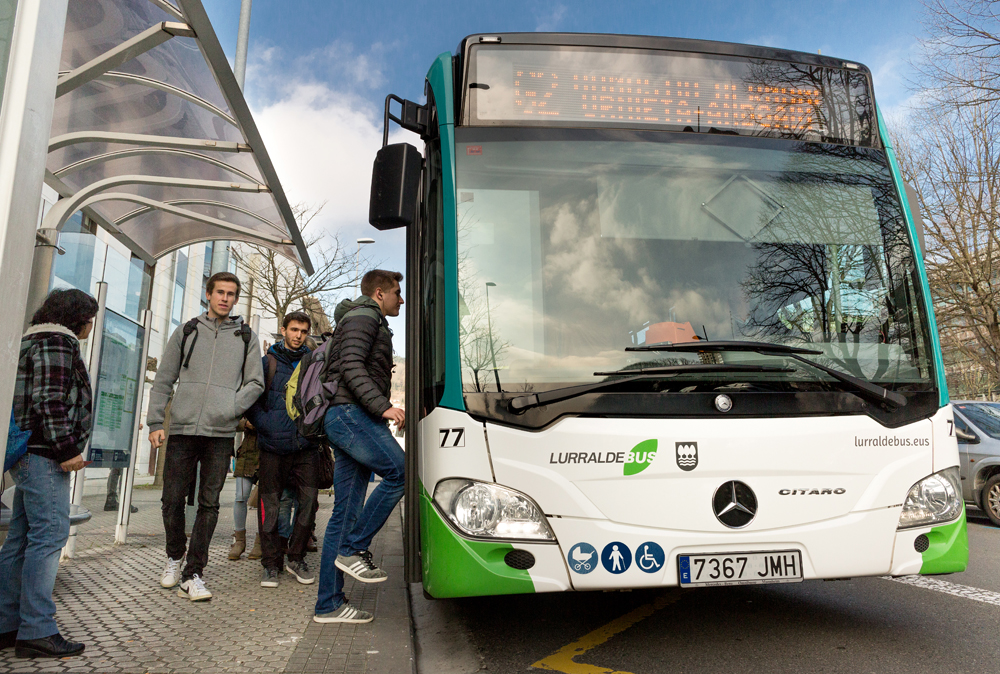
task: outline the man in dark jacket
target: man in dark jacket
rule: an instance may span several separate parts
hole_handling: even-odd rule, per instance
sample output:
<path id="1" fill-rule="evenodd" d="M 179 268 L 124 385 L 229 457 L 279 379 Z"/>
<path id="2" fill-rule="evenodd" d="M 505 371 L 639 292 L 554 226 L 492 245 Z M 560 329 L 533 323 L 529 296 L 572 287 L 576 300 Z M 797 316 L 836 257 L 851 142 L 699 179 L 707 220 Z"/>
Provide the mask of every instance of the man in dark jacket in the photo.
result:
<path id="1" fill-rule="evenodd" d="M 375 583 L 387 580 L 387 574 L 373 563 L 368 547 L 404 493 L 404 454 L 388 428 L 386 421 L 395 421 L 401 429 L 406 421 L 403 410 L 392 406 L 389 397 L 393 364 L 392 334 L 385 317 L 397 316 L 403 302 L 400 285 L 403 274 L 373 269 L 365 275 L 361 284 L 362 298 L 341 303 L 335 311 L 336 326 L 330 352 L 333 374 L 339 378 L 338 391 L 325 417 L 325 431 L 333 447 L 336 465 L 334 478 L 335 504 L 324 538 L 319 588 L 314 621 L 321 623 L 364 623 L 373 620 L 372 614 L 349 606 L 343 592 L 345 572 L 362 583 Z M 372 472 L 383 478 L 365 503 L 365 495 Z"/>
<path id="2" fill-rule="evenodd" d="M 261 587 L 278 587 L 278 575 L 283 566 L 301 584 L 312 584 L 316 578 L 303 557 L 311 532 L 311 519 L 317 496 L 315 478 L 317 445 L 298 434 L 295 422 L 287 414 L 285 403 L 285 388 L 299 361 L 309 350 L 304 344 L 311 326 L 310 316 L 302 312 L 292 312 L 284 316 L 281 329 L 283 340 L 271 346 L 263 360 L 265 375 L 265 391 L 245 415 L 258 432 L 259 464 L 258 468 L 260 504 L 258 511 L 263 569 Z M 284 552 L 279 540 L 279 501 L 285 488 L 296 489 L 298 504 L 292 534 L 288 541 L 287 564 L 283 563 Z"/>

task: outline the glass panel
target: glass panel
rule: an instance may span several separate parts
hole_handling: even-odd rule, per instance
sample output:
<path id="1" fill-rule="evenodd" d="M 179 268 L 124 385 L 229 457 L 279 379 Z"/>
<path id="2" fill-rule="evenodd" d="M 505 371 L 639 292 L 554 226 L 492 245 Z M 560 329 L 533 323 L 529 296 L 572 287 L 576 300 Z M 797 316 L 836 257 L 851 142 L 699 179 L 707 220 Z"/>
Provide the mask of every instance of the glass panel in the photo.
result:
<path id="1" fill-rule="evenodd" d="M 445 334 L 443 227 L 444 218 L 443 209 L 442 160 L 439 138 L 428 143 L 428 182 L 425 211 L 426 222 L 420 233 L 420 252 L 422 335 L 423 352 L 422 357 L 423 405 L 422 415 L 428 413 L 436 407 L 444 391 L 446 354 L 445 347 Z M 464 351 L 469 338 L 465 332 L 460 332 L 460 343 Z"/>
<path id="2" fill-rule="evenodd" d="M 226 117 L 233 115 L 211 67 L 194 38 L 176 37 L 122 64 L 114 70 L 56 99 L 51 134 L 55 136 L 75 132 L 118 132 L 215 141 L 247 142 L 240 128 Z M 213 152 L 210 147 L 191 152 L 96 142 L 72 144 L 49 153 L 46 166 L 74 192 L 103 179 L 124 175 L 151 175 L 239 183 L 264 184 L 255 154 Z M 160 22 L 175 20 L 153 3 L 142 0 L 83 0 L 69 4 L 60 68 L 65 72 L 81 65 Z M 274 198 L 270 193 L 241 194 L 215 189 L 124 185 L 115 187 L 114 192 L 124 192 L 179 205 L 240 226 L 289 238 Z M 223 227 L 207 226 L 187 218 L 144 211 L 129 201 L 101 201 L 90 206 L 111 223 L 135 214 L 120 224 L 123 233 L 156 258 L 165 252 L 208 239 L 254 240 L 248 234 L 239 238 Z M 281 252 L 294 260 L 298 258 L 293 246 L 279 246 Z M 208 204 L 194 205 L 190 202 L 207 200 Z M 190 95 L 200 98 L 201 102 L 189 100 Z"/>
<path id="3" fill-rule="evenodd" d="M 0 110 L 2 110 L 7 70 L 14 25 L 14 20 L 17 4 L 17 0 L 0 0 Z"/>
<path id="4" fill-rule="evenodd" d="M 699 339 L 762 341 L 816 348 L 827 365 L 881 383 L 903 383 L 921 390 L 930 386 L 926 329 L 914 283 L 914 263 L 902 214 L 883 153 L 877 150 L 779 141 L 693 137 L 647 132 L 458 129 L 459 272 L 463 380 L 466 391 L 495 391 L 497 377 L 508 391 L 595 380 L 593 373 L 643 365 L 700 362 L 698 355 L 624 352 L 627 346 L 659 342 L 684 342 Z M 817 382 L 816 372 L 797 368 L 793 372 L 755 376 L 759 379 Z M 724 360 L 774 365 L 774 357 L 726 352 Z M 637 132 L 649 141 L 636 142 Z"/>
<path id="5" fill-rule="evenodd" d="M 873 114 L 868 77 L 857 69 L 838 69 L 764 59 L 648 50 L 573 47 L 476 45 L 472 48 L 467 91 L 467 125 L 547 125 L 653 127 L 669 130 L 772 137 L 870 146 L 874 143 Z"/>
<path id="6" fill-rule="evenodd" d="M 107 309 L 123 315 L 128 315 L 127 309 L 129 290 L 129 277 L 131 266 L 129 260 L 109 246 L 105 263 L 103 280 L 108 283 L 107 300 Z M 135 316 L 128 316 L 134 320 L 136 320 Z"/>
<path id="7" fill-rule="evenodd" d="M 92 292 L 96 247 L 99 242 L 95 234 L 84 227 L 84 219 L 81 213 L 76 213 L 66 224 L 59 236 L 59 244 L 66 252 L 62 255 L 54 255 L 52 289 L 62 289 L 75 288 L 89 293 Z"/>
<path id="8" fill-rule="evenodd" d="M 978 404 L 960 404 L 955 406 L 964 414 L 981 430 L 993 438 L 1000 439 L 1000 405 L 987 403 L 980 403 Z M 956 424 L 958 423 L 958 418 L 955 418 Z"/>
<path id="9" fill-rule="evenodd" d="M 89 457 L 94 467 L 123 468 L 128 466 L 132 443 L 141 361 L 143 337 L 143 328 L 112 311 L 106 312 L 98 379 L 95 396 L 93 432 Z"/>

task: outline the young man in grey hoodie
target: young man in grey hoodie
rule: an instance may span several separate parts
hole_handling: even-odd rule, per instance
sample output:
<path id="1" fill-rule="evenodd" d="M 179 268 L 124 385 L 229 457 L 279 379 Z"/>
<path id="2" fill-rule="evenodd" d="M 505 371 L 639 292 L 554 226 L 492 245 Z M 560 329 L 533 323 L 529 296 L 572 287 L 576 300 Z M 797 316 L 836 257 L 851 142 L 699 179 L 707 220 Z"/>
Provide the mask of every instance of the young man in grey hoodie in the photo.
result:
<path id="1" fill-rule="evenodd" d="M 161 586 L 168 588 L 180 584 L 178 595 L 197 602 L 211 599 L 212 594 L 205 586 L 202 576 L 219 513 L 219 496 L 228 470 L 239 419 L 264 390 L 264 379 L 258 338 L 240 318 L 229 315 L 239 296 L 241 282 L 231 273 L 221 272 L 212 276 L 207 283 L 208 312 L 175 329 L 165 347 L 152 388 L 147 413 L 150 444 L 157 449 L 165 440 L 163 427 L 166 404 L 172 399 L 170 426 L 171 435 L 165 463 L 162 508 L 168 560 L 161 576 Z M 180 573 L 187 543 L 184 511 L 186 498 L 194 483 L 200 461 L 200 484 L 197 513 L 187 552 L 187 564 Z"/>

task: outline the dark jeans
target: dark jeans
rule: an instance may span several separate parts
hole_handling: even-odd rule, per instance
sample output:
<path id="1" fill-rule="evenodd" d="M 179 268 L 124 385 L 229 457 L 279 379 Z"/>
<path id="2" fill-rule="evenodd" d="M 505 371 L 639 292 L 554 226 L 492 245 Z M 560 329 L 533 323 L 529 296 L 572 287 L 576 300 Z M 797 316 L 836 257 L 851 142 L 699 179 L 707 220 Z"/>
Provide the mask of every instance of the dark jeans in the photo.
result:
<path id="1" fill-rule="evenodd" d="M 284 564 L 282 547 L 279 538 L 280 499 L 285 488 L 294 488 L 298 502 L 293 529 L 287 545 L 287 556 L 290 561 L 302 561 L 311 532 L 312 515 L 317 499 L 317 490 L 315 486 L 316 454 L 315 450 L 305 450 L 285 455 L 261 450 L 258 469 L 260 504 L 258 512 L 262 551 L 262 565 L 266 568 L 283 569 Z"/>
<path id="2" fill-rule="evenodd" d="M 60 553 L 68 538 L 70 527 L 70 473 L 64 472 L 55 461 L 27 452 L 10 470 L 17 488 L 14 492 L 9 532 L 0 552 L 0 632 L 18 631 L 17 638 L 27 640 L 43 638 L 60 632 L 55 620 L 56 607 L 52 597 L 58 569 Z"/>
<path id="3" fill-rule="evenodd" d="M 337 555 L 351 555 L 368 549 L 374 536 L 382 527 L 404 493 L 404 453 L 384 422 L 377 421 L 355 404 L 332 405 L 325 416 L 325 430 L 334 450 L 335 464 L 334 485 L 335 505 L 324 536 L 317 602 L 315 613 L 320 615 L 336 611 L 344 602 L 344 573 L 334 565 Z M 365 503 L 365 497 L 372 472 L 383 478 Z"/>
<path id="4" fill-rule="evenodd" d="M 188 549 L 187 563 L 182 574 L 182 579 L 188 579 L 197 573 L 200 577 L 207 562 L 209 546 L 217 523 L 219 511 L 219 496 L 227 474 L 234 447 L 233 438 L 172 435 L 169 440 L 164 469 L 164 482 L 162 500 L 162 510 L 166 540 L 166 552 L 171 559 L 179 560 L 184 556 L 187 539 L 185 532 L 185 501 L 196 479 L 197 467 L 200 461 L 200 487 L 198 495 L 198 509 Z"/>

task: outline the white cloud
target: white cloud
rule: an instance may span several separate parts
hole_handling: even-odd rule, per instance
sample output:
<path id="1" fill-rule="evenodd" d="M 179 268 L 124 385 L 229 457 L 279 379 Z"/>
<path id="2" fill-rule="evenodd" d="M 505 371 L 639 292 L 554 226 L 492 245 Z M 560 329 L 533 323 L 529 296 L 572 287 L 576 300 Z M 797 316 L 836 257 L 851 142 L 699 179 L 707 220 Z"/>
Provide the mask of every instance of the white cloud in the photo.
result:
<path id="1" fill-rule="evenodd" d="M 540 32 L 549 32 L 558 30 L 563 19 L 568 12 L 568 8 L 562 4 L 558 4 L 553 7 L 551 11 L 546 14 L 538 15 L 535 31 Z"/>
<path id="2" fill-rule="evenodd" d="M 367 97 L 385 84 L 379 43 L 361 54 L 345 43 L 336 42 L 297 59 L 289 60 L 279 48 L 258 49 L 258 56 L 248 69 L 248 93 L 256 122 L 288 199 L 293 204 L 327 204 L 310 228 L 338 235 L 352 252 L 357 237 L 373 237 L 377 243 L 365 248 L 364 255 L 388 268 L 402 269 L 405 265 L 405 240 L 403 231 L 377 232 L 368 223 L 368 214 L 372 164 L 382 144 L 382 107 Z M 423 147 L 415 135 L 395 128 L 390 135 L 390 142 L 406 142 Z M 396 349 L 402 353 L 403 343 L 401 336 Z"/>

